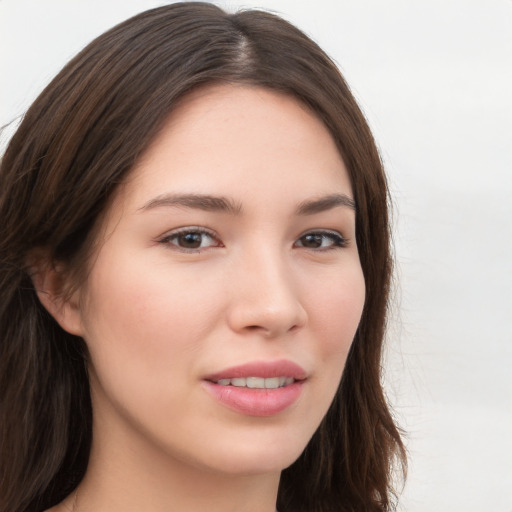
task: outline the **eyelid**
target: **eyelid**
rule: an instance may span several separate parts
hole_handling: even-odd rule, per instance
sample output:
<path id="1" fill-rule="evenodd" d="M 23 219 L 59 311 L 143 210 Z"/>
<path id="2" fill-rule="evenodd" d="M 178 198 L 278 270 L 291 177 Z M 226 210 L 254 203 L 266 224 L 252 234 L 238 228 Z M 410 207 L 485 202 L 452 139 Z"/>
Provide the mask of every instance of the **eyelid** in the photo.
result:
<path id="1" fill-rule="evenodd" d="M 316 251 L 324 251 L 334 249 L 340 249 L 346 247 L 349 243 L 349 239 L 340 232 L 336 230 L 328 229 L 311 229 L 301 234 L 297 239 L 294 245 L 303 238 L 309 235 L 318 235 L 324 237 L 329 237 L 333 240 L 333 244 L 326 247 L 311 248 L 301 245 L 297 246 Z"/>
<path id="2" fill-rule="evenodd" d="M 198 253 L 211 248 L 212 247 L 224 247 L 219 237 L 215 231 L 201 226 L 185 226 L 183 227 L 177 228 L 167 232 L 155 240 L 160 244 L 165 245 L 174 250 L 187 253 Z M 211 246 L 195 248 L 190 248 L 180 247 L 179 245 L 171 243 L 171 239 L 187 233 L 197 233 L 207 235 L 218 243 Z"/>

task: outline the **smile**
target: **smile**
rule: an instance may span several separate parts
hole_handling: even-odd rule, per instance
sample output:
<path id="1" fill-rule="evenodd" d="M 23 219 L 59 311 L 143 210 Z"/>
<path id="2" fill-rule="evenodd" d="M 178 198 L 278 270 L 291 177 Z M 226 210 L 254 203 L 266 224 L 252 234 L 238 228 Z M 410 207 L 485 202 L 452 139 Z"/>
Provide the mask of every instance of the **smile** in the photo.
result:
<path id="1" fill-rule="evenodd" d="M 293 384 L 296 380 L 292 377 L 288 377 L 280 376 L 282 377 L 261 378 L 263 377 L 231 378 L 233 379 L 226 378 L 216 381 L 215 383 L 222 386 L 226 386 L 245 387 L 253 389 L 275 389 L 284 387 Z"/>
<path id="2" fill-rule="evenodd" d="M 276 361 L 255 361 L 224 369 L 219 372 L 204 377 L 203 384 L 204 388 L 215 401 L 225 407 L 243 415 L 261 417 L 273 416 L 285 411 L 298 401 L 308 377 L 306 370 L 294 362 L 287 360 L 280 360 Z"/>

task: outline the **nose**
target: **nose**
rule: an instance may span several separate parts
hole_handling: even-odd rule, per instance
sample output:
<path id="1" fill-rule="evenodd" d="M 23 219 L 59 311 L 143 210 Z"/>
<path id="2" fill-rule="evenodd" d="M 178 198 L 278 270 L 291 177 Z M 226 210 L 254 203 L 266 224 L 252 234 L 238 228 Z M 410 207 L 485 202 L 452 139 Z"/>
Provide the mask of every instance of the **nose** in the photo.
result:
<path id="1" fill-rule="evenodd" d="M 228 322 L 232 330 L 241 333 L 256 333 L 268 338 L 275 338 L 297 330 L 303 327 L 307 321 L 307 313 L 304 307 L 299 284 L 291 267 L 285 256 L 279 255 L 277 250 L 254 252 L 250 258 L 242 258 L 238 264 L 233 265 L 230 286 L 232 292 L 228 316 Z"/>

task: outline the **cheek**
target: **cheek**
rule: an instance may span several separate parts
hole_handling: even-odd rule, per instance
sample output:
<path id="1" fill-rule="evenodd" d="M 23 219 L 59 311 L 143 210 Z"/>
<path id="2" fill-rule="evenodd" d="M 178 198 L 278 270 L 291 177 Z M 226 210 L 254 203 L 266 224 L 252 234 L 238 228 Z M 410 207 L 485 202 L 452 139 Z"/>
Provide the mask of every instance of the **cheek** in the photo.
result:
<path id="1" fill-rule="evenodd" d="M 105 259 L 97 261 L 90 279 L 84 316 L 85 338 L 90 354 L 92 394 L 96 415 L 111 423 L 123 417 L 123 423 L 143 430 L 150 437 L 168 439 L 173 431 L 180 440 L 184 429 L 175 423 L 176 410 L 191 421 L 198 415 L 192 406 L 197 400 L 197 362 L 204 350 L 205 334 L 212 330 L 218 316 L 211 287 L 207 289 L 200 282 L 190 283 L 190 276 L 183 272 L 174 272 L 164 265 L 149 265 L 141 259 L 124 257 L 113 262 Z"/>
<path id="2" fill-rule="evenodd" d="M 99 372 L 104 367 L 107 374 L 121 380 L 123 374 L 130 374 L 134 377 L 148 378 L 150 382 L 170 376 L 173 363 L 179 360 L 182 369 L 188 368 L 192 361 L 193 355 L 199 349 L 203 333 L 208 332 L 214 321 L 214 299 L 207 295 L 212 292 L 194 284 L 186 283 L 179 273 L 171 273 L 165 268 L 132 258 L 117 259 L 115 264 L 106 258 L 97 261 L 88 286 L 83 316 L 84 336 L 90 351 L 92 362 Z"/>
<path id="3" fill-rule="evenodd" d="M 321 335 L 322 343 L 328 351 L 339 349 L 343 350 L 346 345 L 351 343 L 356 331 L 361 317 L 365 299 L 365 286 L 363 274 L 359 265 L 354 265 L 352 270 L 348 268 L 340 275 L 327 281 L 325 288 L 313 290 L 309 295 L 310 322 L 314 323 L 316 331 Z"/>
<path id="4" fill-rule="evenodd" d="M 363 274 L 360 265 L 354 265 L 335 278 L 328 281 L 329 285 L 323 290 L 316 290 L 309 293 L 309 320 L 312 331 L 316 334 L 315 351 L 323 369 L 321 378 L 326 381 L 326 386 L 337 388 L 347 357 L 361 318 L 365 300 L 365 284 Z"/>

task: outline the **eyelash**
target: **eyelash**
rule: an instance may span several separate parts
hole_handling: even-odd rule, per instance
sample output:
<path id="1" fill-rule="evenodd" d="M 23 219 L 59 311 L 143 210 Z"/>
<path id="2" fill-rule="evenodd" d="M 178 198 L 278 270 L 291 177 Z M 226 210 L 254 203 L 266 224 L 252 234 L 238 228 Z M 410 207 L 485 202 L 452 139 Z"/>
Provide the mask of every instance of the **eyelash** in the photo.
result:
<path id="1" fill-rule="evenodd" d="M 158 241 L 160 243 L 166 245 L 170 245 L 177 250 L 189 253 L 197 253 L 206 248 L 214 246 L 219 247 L 224 247 L 214 232 L 200 227 L 186 227 L 174 231 L 168 234 Z M 180 236 L 192 235 L 196 235 L 198 234 L 202 236 L 206 235 L 218 243 L 205 247 L 198 247 L 192 248 L 182 247 L 176 244 L 172 244 L 172 240 L 177 240 Z"/>
<path id="2" fill-rule="evenodd" d="M 298 238 L 298 242 L 299 241 L 309 236 L 321 239 L 322 244 L 324 240 L 329 239 L 332 241 L 332 244 L 326 247 L 308 248 L 315 251 L 327 251 L 347 247 L 348 243 L 348 239 L 344 237 L 338 232 L 334 231 L 320 230 L 316 230 L 305 233 Z M 305 247 L 302 245 L 298 247 Z"/>
<path id="3" fill-rule="evenodd" d="M 198 253 L 205 249 L 212 247 L 225 247 L 214 232 L 201 227 L 187 227 L 171 232 L 158 241 L 161 244 L 170 245 L 177 250 L 189 253 Z M 325 230 L 315 230 L 304 233 L 300 236 L 294 244 L 294 247 L 303 247 L 312 251 L 321 252 L 333 250 L 346 247 L 349 241 L 338 232 Z M 201 247 L 202 239 L 199 247 L 183 247 L 171 242 L 174 240 L 178 240 L 180 236 L 186 236 L 193 235 L 207 236 L 216 242 L 205 247 Z M 322 244 L 329 239 L 332 243 L 325 247 L 308 247 L 303 244 L 306 237 L 313 237 Z M 300 240 L 302 245 L 296 245 Z"/>

